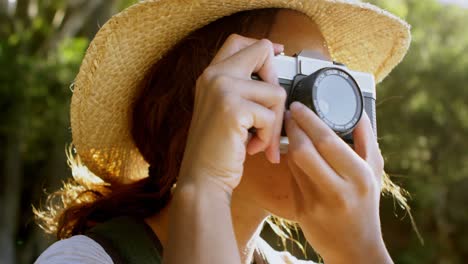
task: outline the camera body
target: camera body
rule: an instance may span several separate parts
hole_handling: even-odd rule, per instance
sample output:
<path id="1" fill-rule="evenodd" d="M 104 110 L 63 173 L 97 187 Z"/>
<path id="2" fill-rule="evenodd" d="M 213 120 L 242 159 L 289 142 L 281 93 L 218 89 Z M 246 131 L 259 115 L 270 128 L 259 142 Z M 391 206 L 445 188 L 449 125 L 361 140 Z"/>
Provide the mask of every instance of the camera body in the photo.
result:
<path id="1" fill-rule="evenodd" d="M 286 109 L 289 109 L 289 105 L 295 101 L 299 101 L 311 109 L 348 144 L 353 144 L 352 132 L 362 116 L 364 110 L 369 117 L 375 136 L 377 133 L 375 103 L 376 99 L 375 82 L 373 75 L 369 73 L 349 70 L 344 64 L 324 59 L 317 53 L 313 51 L 304 50 L 292 57 L 281 54 L 274 57 L 274 67 L 278 76 L 280 85 L 287 91 Z M 283 124 L 281 143 L 281 153 L 287 153 L 288 141 Z M 253 75 L 252 79 L 259 79 L 257 75 Z"/>

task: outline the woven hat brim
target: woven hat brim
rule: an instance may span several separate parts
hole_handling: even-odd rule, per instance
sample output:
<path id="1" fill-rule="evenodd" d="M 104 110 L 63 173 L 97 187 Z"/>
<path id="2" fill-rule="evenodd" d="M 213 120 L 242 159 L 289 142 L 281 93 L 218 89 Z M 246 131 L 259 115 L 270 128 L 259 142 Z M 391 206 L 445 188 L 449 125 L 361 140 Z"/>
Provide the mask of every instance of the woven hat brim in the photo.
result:
<path id="1" fill-rule="evenodd" d="M 105 180 L 112 179 L 127 182 L 147 176 L 148 165 L 135 146 L 130 133 L 131 119 L 131 108 L 138 92 L 138 86 L 149 70 L 171 47 L 191 32 L 217 19 L 240 11 L 264 8 L 285 8 L 299 11 L 310 17 L 319 27 L 326 41 L 332 58 L 347 65 L 350 69 L 372 73 L 378 83 L 403 59 L 409 47 L 411 38 L 409 25 L 399 18 L 370 4 L 341 0 L 205 0 L 161 0 L 140 2 L 112 17 L 99 31 L 88 48 L 75 81 L 70 112 L 73 142 L 83 162 L 92 172 Z"/>

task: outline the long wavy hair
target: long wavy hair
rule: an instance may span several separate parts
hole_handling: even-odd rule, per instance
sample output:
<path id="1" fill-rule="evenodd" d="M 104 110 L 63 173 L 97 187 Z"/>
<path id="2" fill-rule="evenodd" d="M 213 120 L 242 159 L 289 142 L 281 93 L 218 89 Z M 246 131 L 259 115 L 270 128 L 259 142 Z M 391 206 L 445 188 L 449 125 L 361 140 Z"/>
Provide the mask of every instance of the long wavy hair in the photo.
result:
<path id="1" fill-rule="evenodd" d="M 78 154 L 69 148 L 67 152 L 73 177 L 68 180 L 61 189 L 48 196 L 44 209 L 33 209 L 38 223 L 46 232 L 54 234 L 60 239 L 83 233 L 96 224 L 118 216 L 128 215 L 144 218 L 160 212 L 168 203 L 171 196 L 171 188 L 176 181 L 183 156 L 187 136 L 193 110 L 194 92 L 196 80 L 211 61 L 228 36 L 233 33 L 256 38 L 266 38 L 279 10 L 274 8 L 245 11 L 221 18 L 193 32 L 178 43 L 155 64 L 142 83 L 141 91 L 133 107 L 133 120 L 131 130 L 133 140 L 146 161 L 150 164 L 148 177 L 130 184 L 106 183 L 87 169 L 81 162 Z M 383 191 L 393 194 L 401 204 L 408 208 L 403 192 L 384 175 Z M 274 231 L 284 239 L 289 234 L 286 222 L 277 219 L 270 222 Z"/>

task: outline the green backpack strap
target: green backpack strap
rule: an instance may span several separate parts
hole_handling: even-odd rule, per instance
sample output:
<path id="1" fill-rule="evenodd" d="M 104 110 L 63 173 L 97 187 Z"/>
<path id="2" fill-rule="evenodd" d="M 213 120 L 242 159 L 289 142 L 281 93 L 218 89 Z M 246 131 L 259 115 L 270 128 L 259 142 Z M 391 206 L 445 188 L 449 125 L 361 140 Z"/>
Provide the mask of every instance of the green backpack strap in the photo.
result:
<path id="1" fill-rule="evenodd" d="M 158 264 L 162 263 L 162 246 L 159 240 L 151 228 L 145 223 L 143 219 L 137 219 L 132 217 L 124 216 L 115 218 L 103 223 L 98 224 L 86 232 L 85 235 L 91 238 L 101 245 L 111 258 L 115 264 L 131 264 L 135 263 L 142 264 Z"/>

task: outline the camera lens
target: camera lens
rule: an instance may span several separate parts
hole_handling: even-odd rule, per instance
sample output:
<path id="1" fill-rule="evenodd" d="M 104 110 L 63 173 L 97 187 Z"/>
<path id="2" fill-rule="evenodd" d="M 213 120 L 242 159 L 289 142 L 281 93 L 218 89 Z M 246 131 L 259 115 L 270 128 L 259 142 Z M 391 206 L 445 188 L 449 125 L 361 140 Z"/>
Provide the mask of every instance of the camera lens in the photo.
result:
<path id="1" fill-rule="evenodd" d="M 357 107 L 357 96 L 352 86 L 342 77 L 338 75 L 332 75 L 323 79 L 319 86 L 317 88 L 315 97 L 318 103 L 318 107 L 317 110 L 323 114 L 324 118 L 337 125 L 346 125 L 352 118 Z"/>
<path id="2" fill-rule="evenodd" d="M 349 74 L 342 70 L 337 68 L 325 68 L 314 73 L 304 78 L 293 88 L 291 96 L 292 101 L 300 101 L 311 109 L 328 125 L 337 133 L 341 136 L 343 136 L 351 132 L 357 124 L 362 114 L 363 106 L 362 94 L 355 80 Z"/>

